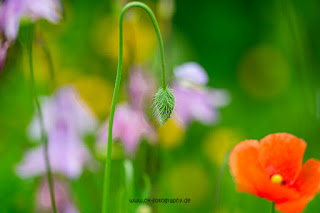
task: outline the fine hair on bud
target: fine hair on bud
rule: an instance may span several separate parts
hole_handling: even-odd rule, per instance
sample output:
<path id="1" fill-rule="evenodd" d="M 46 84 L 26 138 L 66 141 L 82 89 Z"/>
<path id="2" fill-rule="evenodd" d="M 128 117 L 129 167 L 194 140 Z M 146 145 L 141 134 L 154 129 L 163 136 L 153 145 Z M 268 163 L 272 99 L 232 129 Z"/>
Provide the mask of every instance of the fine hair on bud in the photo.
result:
<path id="1" fill-rule="evenodd" d="M 154 113 L 155 115 L 158 119 L 161 125 L 164 125 L 169 118 L 170 118 L 174 108 L 175 104 L 175 100 L 174 96 L 172 92 L 169 88 L 161 88 L 156 94 L 154 100 Z"/>

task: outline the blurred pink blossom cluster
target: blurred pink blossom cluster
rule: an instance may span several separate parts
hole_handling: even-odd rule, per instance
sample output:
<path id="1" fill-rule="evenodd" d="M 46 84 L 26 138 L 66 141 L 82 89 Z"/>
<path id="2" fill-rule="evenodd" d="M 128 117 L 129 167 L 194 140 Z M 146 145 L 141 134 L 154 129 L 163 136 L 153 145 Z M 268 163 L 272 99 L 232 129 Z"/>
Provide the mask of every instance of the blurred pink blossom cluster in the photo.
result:
<path id="1" fill-rule="evenodd" d="M 115 112 L 113 130 L 113 140 L 119 139 L 123 145 L 124 149 L 129 156 L 134 156 L 135 153 L 142 138 L 146 138 L 150 143 L 154 143 L 156 140 L 156 132 L 147 117 L 145 113 L 145 107 L 153 96 L 155 89 L 155 82 L 152 76 L 147 74 L 142 70 L 138 68 L 134 68 L 130 73 L 129 84 L 130 103 L 122 103 L 118 105 Z M 109 118 L 100 131 L 98 138 L 97 147 L 99 149 L 106 147 L 106 142 L 108 139 L 108 134 Z"/>
<path id="2" fill-rule="evenodd" d="M 228 105 L 230 101 L 229 93 L 224 90 L 214 89 L 206 86 L 209 80 L 207 73 L 200 65 L 194 62 L 189 62 L 175 68 L 174 72 L 175 78 L 171 85 L 176 101 L 176 105 L 173 118 L 177 124 L 179 124 L 186 128 L 192 121 L 198 121 L 206 125 L 215 124 L 219 118 L 218 108 Z M 150 106 L 151 100 L 155 92 L 155 77 L 147 74 L 141 69 L 134 68 L 130 73 L 129 84 L 130 103 L 123 103 L 118 106 L 115 113 L 113 131 L 113 140 L 119 140 L 123 145 L 126 152 L 129 156 L 134 156 L 141 140 L 145 137 L 151 144 L 155 143 L 157 136 L 150 119 L 147 119 L 145 106 Z M 100 132 L 97 145 L 99 150 L 106 146 L 106 142 L 108 138 L 108 119 Z"/>
<path id="3" fill-rule="evenodd" d="M 0 71 L 1 71 L 5 62 L 8 47 L 17 37 L 19 29 L 21 19 L 28 19 L 34 22 L 39 19 L 45 19 L 53 23 L 57 23 L 61 18 L 60 12 L 61 10 L 61 4 L 60 0 L 7 0 L 0 2 L 0 32 L 2 36 L 0 36 Z"/>
<path id="4" fill-rule="evenodd" d="M 52 172 L 70 178 L 78 178 L 83 171 L 84 167 L 96 162 L 92 156 L 84 143 L 84 136 L 95 131 L 97 127 L 97 120 L 94 115 L 85 103 L 81 99 L 76 90 L 69 86 L 60 88 L 50 97 L 44 97 L 40 99 L 44 126 L 48 136 L 48 155 Z M 25 178 L 37 176 L 42 176 L 46 174 L 45 160 L 44 155 L 44 148 L 42 144 L 27 151 L 22 160 L 16 167 L 16 171 L 19 176 Z M 28 129 L 29 138 L 33 141 L 41 141 L 40 122 L 39 114 L 35 114 Z M 68 192 L 59 193 L 59 185 L 64 184 L 56 180 L 57 184 L 56 200 L 67 200 L 58 196 L 65 196 Z M 71 213 L 76 211 L 68 211 L 62 209 L 71 207 L 65 203 L 61 207 L 57 201 L 57 208 L 66 213 Z M 43 200 L 43 196 L 44 192 L 48 192 L 48 189 L 40 189 L 37 200 Z M 43 206 L 51 205 L 49 199 L 44 199 L 49 202 Z M 40 186 L 46 188 L 48 184 Z"/>
<path id="5" fill-rule="evenodd" d="M 85 167 L 96 164 L 96 161 L 84 143 L 84 137 L 89 134 L 95 134 L 99 126 L 98 120 L 74 88 L 70 86 L 65 86 L 57 89 L 53 96 L 40 98 L 45 130 L 48 135 L 48 152 L 52 173 L 68 178 L 78 178 L 82 173 Z M 155 144 L 158 138 L 153 120 L 148 114 L 155 91 L 156 80 L 152 74 L 147 74 L 140 67 L 135 67 L 130 71 L 128 83 L 128 91 L 129 97 L 127 102 L 123 102 L 118 105 L 115 112 L 113 131 L 113 140 L 118 140 L 122 145 L 127 156 L 134 157 L 142 139 L 146 139 L 151 144 Z M 186 128 L 191 122 L 196 121 L 206 125 L 215 124 L 218 120 L 218 108 L 227 105 L 230 97 L 226 91 L 214 89 L 207 86 L 209 79 L 205 70 L 198 63 L 190 62 L 174 68 L 174 79 L 171 85 L 176 101 L 173 120 Z M 20 177 L 27 178 L 45 175 L 46 170 L 43 145 L 41 144 L 27 151 L 16 168 L 16 172 Z M 77 211 L 71 200 L 66 182 L 55 178 L 55 194 L 59 211 L 65 213 L 72 213 Z M 51 206 L 48 185 L 45 180 L 37 191 L 37 208 L 43 212 Z M 30 141 L 41 141 L 41 129 L 39 116 L 36 112 L 27 130 Z M 108 128 L 109 118 L 98 131 L 96 149 L 105 151 L 108 137 Z"/>
<path id="6" fill-rule="evenodd" d="M 198 121 L 204 124 L 211 125 L 217 122 L 219 118 L 218 108 L 228 105 L 230 101 L 229 93 L 225 90 L 221 89 L 214 89 L 206 86 L 209 80 L 209 78 L 205 70 L 198 64 L 194 62 L 189 62 L 175 68 L 174 71 L 175 79 L 172 86 L 176 100 L 176 106 L 175 111 L 176 115 L 175 118 L 177 122 L 181 122 L 185 127 L 193 121 Z"/>

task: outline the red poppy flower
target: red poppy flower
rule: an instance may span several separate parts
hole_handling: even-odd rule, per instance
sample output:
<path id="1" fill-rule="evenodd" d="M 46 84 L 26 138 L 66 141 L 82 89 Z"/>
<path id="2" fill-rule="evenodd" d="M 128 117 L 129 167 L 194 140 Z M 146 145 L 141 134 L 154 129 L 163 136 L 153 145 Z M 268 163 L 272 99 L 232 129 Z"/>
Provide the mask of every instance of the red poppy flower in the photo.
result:
<path id="1" fill-rule="evenodd" d="M 302 212 L 309 201 L 311 201 L 320 189 L 320 162 L 314 159 L 310 159 L 302 166 L 303 155 L 306 148 L 306 144 L 303 140 L 298 138 L 293 135 L 286 133 L 271 134 L 265 137 L 259 142 L 256 140 L 246 140 L 238 144 L 233 150 L 230 155 L 229 163 L 231 171 L 236 183 L 238 191 L 250 193 L 269 200 L 276 203 L 276 209 L 285 213 L 297 213 Z"/>

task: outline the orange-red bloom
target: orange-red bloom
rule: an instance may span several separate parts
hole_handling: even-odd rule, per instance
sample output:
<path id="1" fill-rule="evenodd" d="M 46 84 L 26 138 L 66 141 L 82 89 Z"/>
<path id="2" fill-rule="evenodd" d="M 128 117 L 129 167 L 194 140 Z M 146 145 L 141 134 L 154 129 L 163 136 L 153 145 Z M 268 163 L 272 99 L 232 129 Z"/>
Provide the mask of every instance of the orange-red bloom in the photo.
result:
<path id="1" fill-rule="evenodd" d="M 311 201 L 320 189 L 320 162 L 314 159 L 310 159 L 302 166 L 303 155 L 306 148 L 306 144 L 303 140 L 298 138 L 293 135 L 286 133 L 278 133 L 268 135 L 258 142 L 257 140 L 246 140 L 238 144 L 231 153 L 229 161 L 231 172 L 237 185 L 237 189 L 242 192 L 250 193 L 267 199 L 276 203 L 276 209 L 285 213 L 297 213 L 302 212 L 309 201 Z"/>

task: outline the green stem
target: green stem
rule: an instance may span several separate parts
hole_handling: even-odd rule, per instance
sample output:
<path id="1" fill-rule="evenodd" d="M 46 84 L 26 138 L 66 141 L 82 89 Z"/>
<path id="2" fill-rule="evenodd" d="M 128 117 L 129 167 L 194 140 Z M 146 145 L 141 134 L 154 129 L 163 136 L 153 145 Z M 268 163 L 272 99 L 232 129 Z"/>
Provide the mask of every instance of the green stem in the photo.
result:
<path id="1" fill-rule="evenodd" d="M 275 213 L 275 202 L 272 202 L 271 211 L 271 213 Z"/>
<path id="2" fill-rule="evenodd" d="M 227 151 L 224 156 L 223 161 L 220 167 L 218 175 L 216 187 L 215 192 L 215 200 L 214 205 L 215 203 L 215 208 L 218 209 L 220 208 L 220 204 L 221 186 L 222 182 L 224 173 L 226 168 L 228 165 L 228 160 L 230 155 L 230 151 Z"/>
<path id="3" fill-rule="evenodd" d="M 33 68 L 32 51 L 32 44 L 28 49 L 30 71 L 31 83 L 31 88 L 34 99 L 35 105 L 38 112 L 41 130 L 41 140 L 43 141 L 44 147 L 44 152 L 45 162 L 48 180 L 50 191 L 51 200 L 52 208 L 54 213 L 57 213 L 55 202 L 53 184 L 49 159 L 48 156 L 48 139 L 46 131 L 44 127 L 44 123 L 42 113 L 37 93 L 35 87 L 35 81 Z"/>
<path id="4" fill-rule="evenodd" d="M 114 92 L 112 102 L 109 121 L 108 138 L 107 148 L 107 152 L 105 164 L 104 183 L 103 191 L 102 210 L 103 213 L 108 213 L 108 199 L 110 199 L 109 193 L 110 179 L 111 164 L 112 140 L 112 133 L 114 116 L 116 105 L 117 98 L 119 90 L 120 84 L 122 67 L 123 55 L 123 22 L 125 14 L 127 10 L 133 7 L 137 7 L 141 8 L 146 11 L 149 15 L 152 21 L 157 37 L 160 50 L 160 54 L 162 65 L 162 80 L 164 90 L 166 86 L 165 65 L 164 56 L 164 50 L 163 43 L 161 35 L 160 30 L 155 17 L 153 13 L 149 7 L 143 3 L 139 2 L 130 2 L 124 6 L 122 10 L 120 15 L 119 30 L 119 58 L 118 63 L 116 80 Z"/>
<path id="5" fill-rule="evenodd" d="M 47 60 L 49 71 L 50 85 L 52 92 L 54 89 L 56 84 L 56 80 L 55 76 L 53 63 L 49 48 L 43 40 L 44 39 L 39 38 L 36 40 L 38 44 L 39 44 L 43 51 Z"/>

